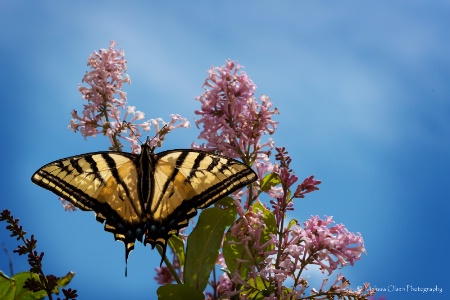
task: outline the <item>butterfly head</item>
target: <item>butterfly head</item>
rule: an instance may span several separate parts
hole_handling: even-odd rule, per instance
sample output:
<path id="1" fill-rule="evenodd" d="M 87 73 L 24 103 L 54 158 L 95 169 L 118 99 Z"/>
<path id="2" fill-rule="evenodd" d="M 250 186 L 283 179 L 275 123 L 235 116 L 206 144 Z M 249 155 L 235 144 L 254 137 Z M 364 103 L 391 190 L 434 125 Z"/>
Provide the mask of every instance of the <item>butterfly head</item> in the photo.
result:
<path id="1" fill-rule="evenodd" d="M 164 140 L 165 135 L 170 132 L 169 126 L 168 125 L 164 125 L 157 133 L 154 137 L 150 139 L 148 136 L 145 143 L 141 145 L 142 149 L 141 151 L 148 151 L 153 154 L 155 148 L 160 147 L 161 147 Z"/>

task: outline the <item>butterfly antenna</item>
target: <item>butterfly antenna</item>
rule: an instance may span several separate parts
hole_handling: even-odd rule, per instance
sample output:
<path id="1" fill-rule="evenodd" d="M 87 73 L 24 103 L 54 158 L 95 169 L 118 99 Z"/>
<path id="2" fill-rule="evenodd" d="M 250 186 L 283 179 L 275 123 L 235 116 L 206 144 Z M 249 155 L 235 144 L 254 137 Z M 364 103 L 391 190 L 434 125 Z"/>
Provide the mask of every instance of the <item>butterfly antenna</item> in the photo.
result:
<path id="1" fill-rule="evenodd" d="M 139 139 L 140 135 L 139 130 L 135 128 L 135 129 L 132 128 L 129 123 L 125 120 L 124 121 L 123 119 L 122 124 L 124 124 L 124 127 L 128 128 L 131 132 L 130 137 L 135 137 L 139 142 L 140 143 L 142 144 L 141 140 Z"/>
<path id="2" fill-rule="evenodd" d="M 161 140 L 162 140 L 164 136 L 165 135 L 171 130 L 169 129 L 167 124 L 165 124 L 156 134 L 153 138 L 154 140 L 158 135 Z"/>
<path id="3" fill-rule="evenodd" d="M 164 138 L 164 137 L 170 130 L 168 129 L 168 125 L 166 124 L 156 133 L 154 137 L 150 139 L 151 138 L 147 137 L 146 144 L 148 144 L 150 146 L 152 141 L 157 140 L 151 149 L 152 148 L 160 147 Z"/>

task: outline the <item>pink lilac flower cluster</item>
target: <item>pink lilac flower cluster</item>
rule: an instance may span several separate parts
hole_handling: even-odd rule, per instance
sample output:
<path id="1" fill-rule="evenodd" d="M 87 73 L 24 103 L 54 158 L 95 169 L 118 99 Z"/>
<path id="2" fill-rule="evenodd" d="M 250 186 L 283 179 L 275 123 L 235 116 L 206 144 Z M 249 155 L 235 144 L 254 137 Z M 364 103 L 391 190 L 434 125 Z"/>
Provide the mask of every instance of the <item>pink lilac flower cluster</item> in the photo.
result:
<path id="1" fill-rule="evenodd" d="M 263 213 L 259 210 L 253 208 L 253 205 L 245 212 L 239 201 L 234 201 L 240 218 L 230 228 L 230 232 L 237 240 L 237 242 L 229 242 L 229 244 L 238 244 L 243 245 L 246 256 L 246 260 L 240 260 L 243 262 L 251 261 L 256 262 L 258 258 L 267 257 L 276 253 L 273 246 L 277 240 L 275 235 L 271 234 L 269 239 L 262 244 L 260 242 L 264 233 L 266 226 Z M 258 276 L 262 274 L 254 274 Z"/>
<path id="2" fill-rule="evenodd" d="M 334 282 L 328 290 L 324 290 L 324 288 L 328 282 L 328 278 L 324 279 L 320 288 L 318 292 L 315 288 L 311 288 L 311 294 L 310 298 L 317 299 L 324 299 L 322 300 L 331 299 L 335 299 L 336 296 L 340 299 L 367 299 L 372 300 L 375 293 L 370 288 L 370 284 L 364 283 L 362 287 L 358 287 L 356 291 L 349 289 L 350 283 L 342 274 L 338 274 Z M 381 297 L 380 300 L 385 298 Z"/>
<path id="3" fill-rule="evenodd" d="M 250 284 L 257 278 L 273 289 L 266 289 L 267 295 L 266 299 L 302 299 L 309 285 L 307 279 L 301 276 L 303 271 L 310 265 L 316 264 L 323 270 L 327 270 L 330 275 L 334 270 L 344 267 L 347 263 L 354 264 L 365 250 L 363 240 L 360 234 L 351 233 L 342 225 L 329 226 L 332 222 L 332 218 L 328 217 L 322 221 L 317 215 L 304 222 L 302 227 L 297 223 L 290 222 L 288 226 L 284 226 L 287 210 L 293 210 L 293 199 L 303 197 L 307 193 L 318 189 L 317 185 L 322 183 L 310 176 L 295 188 L 298 193 L 291 193 L 290 189 L 298 179 L 289 167 L 292 160 L 284 148 L 276 148 L 277 152 L 276 158 L 277 162 L 272 169 L 272 174 L 277 174 L 281 188 L 281 192 L 277 194 L 276 200 L 271 200 L 273 215 L 276 221 L 276 234 L 269 234 L 270 238 L 265 240 L 261 239 L 268 227 L 266 218 L 259 209 L 256 213 L 251 205 L 246 212 L 237 199 L 235 203 L 240 217 L 229 231 L 237 240 L 229 243 L 242 245 L 244 249 L 244 259 L 235 259 L 247 269 L 247 276 L 243 279 L 240 269 L 220 278 L 216 288 L 216 293 L 227 298 L 238 294 L 242 296 L 254 295 L 257 284 Z M 311 290 L 311 298 L 319 299 L 323 296 L 343 295 L 351 296 L 355 299 L 364 299 L 373 294 L 366 283 L 365 288 L 355 291 L 348 289 L 348 280 L 344 282 L 336 281 L 328 290 L 317 292 Z M 232 290 L 224 291 L 222 286 L 229 286 L 240 286 L 239 290 Z M 286 283 L 289 278 L 295 283 L 291 286 L 286 288 Z M 220 261 L 221 269 L 227 269 L 226 261 Z M 238 199 L 243 196 L 240 192 Z M 257 203 L 261 206 L 258 198 Z"/>
<path id="4" fill-rule="evenodd" d="M 269 200 L 272 205 L 278 227 L 282 230 L 286 211 L 293 210 L 293 198 L 304 198 L 304 194 L 320 189 L 316 186 L 322 182 L 319 180 L 314 180 L 314 176 L 311 176 L 305 179 L 302 183 L 298 185 L 294 193 L 290 193 L 290 188 L 298 181 L 298 177 L 293 172 L 290 168 L 290 164 L 292 160 L 285 148 L 276 147 L 277 154 L 275 155 L 275 159 L 279 162 L 274 165 L 272 172 L 272 174 L 278 175 L 280 186 L 277 188 L 272 187 L 268 194 L 276 200 Z"/>
<path id="5" fill-rule="evenodd" d="M 171 115 L 172 121 L 167 125 L 162 119 L 154 119 L 147 121 L 142 121 L 145 117 L 143 112 L 136 110 L 136 106 L 127 106 L 127 100 L 126 93 L 122 91 L 123 84 L 127 83 L 131 83 L 130 77 L 125 73 L 127 68 L 123 49 L 119 51 L 115 49 L 116 44 L 113 40 L 110 44 L 109 49 L 102 49 L 89 56 L 88 65 L 92 69 L 86 73 L 82 81 L 86 86 L 79 85 L 79 90 L 82 95 L 82 99 L 87 101 L 80 116 L 76 110 L 72 110 L 72 119 L 69 126 L 75 132 L 80 131 L 84 138 L 91 136 L 95 137 L 98 133 L 109 137 L 111 144 L 110 150 L 122 151 L 123 146 L 118 138 L 122 138 L 131 144 L 131 149 L 133 153 L 139 153 L 140 149 L 140 144 L 141 130 L 146 131 L 150 131 L 150 126 L 154 125 L 158 135 L 153 141 L 155 146 L 160 146 L 163 136 L 173 129 L 181 127 L 189 127 L 189 122 L 178 115 Z M 159 124 L 166 125 L 163 131 L 160 130 Z"/>
<path id="6" fill-rule="evenodd" d="M 291 237 L 288 244 L 293 245 L 303 244 L 303 252 L 299 255 L 287 251 L 288 256 L 293 260 L 301 262 L 303 260 L 303 265 L 307 262 L 310 264 L 317 264 L 324 273 L 325 269 L 330 275 L 334 270 L 344 267 L 349 263 L 354 266 L 354 262 L 359 260 L 362 253 L 366 253 L 364 245 L 363 239 L 359 233 L 353 233 L 348 231 L 343 224 L 339 224 L 328 227 L 333 222 L 331 217 L 327 217 L 323 220 L 317 216 L 313 216 L 303 223 L 303 229 L 298 224 L 290 231 Z"/>
<path id="7" fill-rule="evenodd" d="M 272 104 L 269 97 L 263 95 L 257 99 L 254 96 L 256 86 L 238 63 L 227 59 L 226 65 L 221 67 L 213 67 L 208 72 L 208 76 L 204 84 L 205 93 L 195 98 L 201 103 L 201 109 L 194 112 L 202 118 L 196 121 L 197 128 L 203 127 L 198 139 L 204 139 L 208 143 L 200 145 L 192 144 L 195 148 L 208 151 L 216 151 L 228 157 L 239 158 L 250 165 L 255 161 L 258 154 L 266 154 L 273 146 L 273 142 L 269 139 L 265 144 L 260 144 L 261 138 L 264 134 L 271 134 L 275 131 L 277 122 L 272 119 L 272 115 L 279 113 L 276 108 L 271 110 Z M 269 150 L 263 150 L 266 146 Z"/>
<path id="8" fill-rule="evenodd" d="M 276 148 L 275 162 L 270 161 L 271 150 L 275 147 L 272 139 L 261 145 L 261 136 L 274 133 L 277 123 L 271 117 L 278 113 L 277 109 L 270 110 L 272 104 L 267 96 L 261 96 L 257 102 L 254 96 L 256 89 L 255 85 L 239 64 L 228 60 L 224 66 L 211 69 L 205 82 L 205 93 L 195 99 L 201 101 L 201 109 L 195 112 L 202 117 L 196 121 L 197 126 L 202 125 L 203 129 L 198 138 L 206 140 L 206 144 L 196 147 L 201 149 L 217 151 L 223 155 L 240 158 L 246 163 L 254 166 L 260 180 L 246 192 L 241 191 L 233 194 L 239 217 L 228 232 L 235 238 L 224 243 L 240 245 L 244 248 L 242 258 L 237 258 L 234 262 L 247 268 L 245 272 L 241 270 L 229 271 L 221 274 L 217 283 L 214 279 L 211 283 L 215 294 L 208 293 L 208 298 L 212 299 L 236 297 L 243 299 L 254 296 L 259 292 L 267 296 L 263 299 L 329 299 L 335 296 L 353 299 L 366 299 L 374 293 L 366 283 L 362 289 L 354 290 L 349 288 L 349 281 L 339 274 L 335 282 L 325 291 L 326 279 L 319 291 L 311 288 L 309 297 L 305 295 L 309 286 L 308 280 L 301 275 L 308 265 L 314 264 L 330 274 L 334 271 L 360 259 L 362 253 L 366 252 L 361 235 L 350 232 L 341 224 L 332 226 L 332 216 L 321 220 L 317 215 L 305 221 L 302 226 L 293 220 L 285 226 L 287 211 L 294 209 L 294 198 L 304 198 L 305 194 L 318 190 L 318 186 L 321 182 L 312 176 L 305 178 L 301 184 L 293 185 L 299 180 L 290 167 L 291 158 L 284 147 Z M 272 213 L 277 229 L 268 234 L 267 216 L 271 213 L 265 215 L 253 205 L 263 206 L 262 196 L 268 194 L 272 208 Z M 220 258 L 218 262 L 223 270 L 228 270 L 226 260 Z M 263 281 L 264 290 L 257 290 L 256 278 Z M 295 283 L 289 287 L 285 286 L 289 277 Z M 246 195 L 248 199 L 244 207 L 240 202 Z M 263 151 L 264 146 L 269 150 Z"/>

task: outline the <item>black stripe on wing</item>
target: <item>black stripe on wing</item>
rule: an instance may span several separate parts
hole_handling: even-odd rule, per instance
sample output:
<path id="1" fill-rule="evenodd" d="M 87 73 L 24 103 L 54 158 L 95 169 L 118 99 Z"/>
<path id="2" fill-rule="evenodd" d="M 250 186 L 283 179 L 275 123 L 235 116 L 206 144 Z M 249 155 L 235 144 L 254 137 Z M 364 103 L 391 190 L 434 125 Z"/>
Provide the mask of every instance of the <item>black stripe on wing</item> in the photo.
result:
<path id="1" fill-rule="evenodd" d="M 182 167 L 185 160 L 189 153 L 188 151 L 183 151 L 185 152 L 181 152 L 177 159 L 175 163 L 175 166 L 172 172 L 170 177 L 168 177 L 162 188 L 162 192 L 159 199 L 157 199 L 158 203 L 161 204 L 164 196 L 166 196 L 165 191 L 167 191 L 169 187 L 170 184 L 172 183 L 179 172 L 179 169 Z M 155 199 L 151 200 L 155 202 Z M 169 199 L 170 197 L 172 195 L 169 195 Z"/>

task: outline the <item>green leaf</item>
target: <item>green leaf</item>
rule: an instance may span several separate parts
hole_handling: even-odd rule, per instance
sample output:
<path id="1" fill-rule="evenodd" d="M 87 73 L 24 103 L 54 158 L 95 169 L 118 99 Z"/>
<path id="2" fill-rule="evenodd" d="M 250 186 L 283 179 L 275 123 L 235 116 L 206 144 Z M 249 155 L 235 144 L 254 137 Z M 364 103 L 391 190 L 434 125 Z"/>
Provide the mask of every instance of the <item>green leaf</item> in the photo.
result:
<path id="1" fill-rule="evenodd" d="M 281 183 L 281 180 L 278 174 L 274 173 L 268 173 L 261 181 L 261 191 L 266 192 L 272 188 L 270 187 L 273 187 Z"/>
<path id="2" fill-rule="evenodd" d="M 231 274 L 232 274 L 239 269 L 239 275 L 243 278 L 247 277 L 250 266 L 253 264 L 250 259 L 246 253 L 242 244 L 235 244 L 235 242 L 239 242 L 236 237 L 231 235 L 230 231 L 228 231 L 225 236 L 223 246 L 223 255 L 227 266 Z M 237 259 L 243 260 L 247 260 L 249 262 L 236 262 Z"/>
<path id="3" fill-rule="evenodd" d="M 158 299 L 163 300 L 170 300 L 174 299 L 185 300 L 204 300 L 205 298 L 204 294 L 200 291 L 193 287 L 185 284 L 166 284 L 166 285 L 159 287 L 157 290 Z"/>
<path id="4" fill-rule="evenodd" d="M 224 197 L 213 205 L 216 207 L 218 207 L 224 209 L 233 208 L 235 207 L 234 203 L 234 199 L 232 197 L 226 196 L 228 197 Z"/>
<path id="5" fill-rule="evenodd" d="M 0 283 L 1 281 L 1 280 L 6 279 L 6 280 L 10 280 L 10 279 L 1 269 L 0 272 Z"/>
<path id="6" fill-rule="evenodd" d="M 28 289 L 23 288 L 23 286 L 26 280 L 32 276 L 37 280 L 39 281 L 39 277 L 37 274 L 29 272 L 22 272 L 17 274 L 12 277 L 16 282 L 16 286 L 15 299 L 19 300 L 25 300 L 44 299 L 47 295 L 46 291 L 33 292 Z"/>
<path id="7" fill-rule="evenodd" d="M 287 230 L 289 230 L 294 226 L 298 224 L 298 221 L 296 219 L 292 219 L 292 221 L 291 219 L 287 227 Z"/>
<path id="8" fill-rule="evenodd" d="M 73 272 L 68 272 L 65 276 L 61 277 L 58 281 L 58 287 L 59 287 L 63 288 L 69 284 L 75 275 L 75 273 Z M 55 292 L 58 293 L 59 291 Z"/>
<path id="9" fill-rule="evenodd" d="M 244 248 L 244 245 L 235 243 L 240 241 L 237 238 L 231 235 L 230 231 L 228 231 L 225 237 L 223 245 L 223 254 L 226 264 L 232 274 L 237 270 L 242 278 L 247 277 L 250 266 L 254 265 L 254 263 L 248 255 Z M 266 242 L 270 239 L 270 234 L 276 234 L 277 230 L 276 225 L 275 215 L 269 210 L 259 203 L 255 203 L 252 207 L 253 211 L 257 212 L 258 211 L 262 212 L 263 216 L 263 220 L 266 226 L 265 230 L 261 235 L 260 244 L 264 244 Z M 273 250 L 272 246 L 266 250 Z M 259 258 L 260 261 L 263 258 Z M 239 262 L 236 260 L 240 260 Z"/>
<path id="10" fill-rule="evenodd" d="M 3 274 L 0 277 L 0 299 L 5 300 L 27 300 L 44 299 L 47 295 L 46 291 L 33 292 L 27 289 L 23 288 L 25 281 L 32 276 L 37 280 L 39 280 L 39 276 L 37 274 L 28 272 L 22 272 L 17 274 L 10 278 Z"/>
<path id="11" fill-rule="evenodd" d="M 252 289 L 247 286 L 242 288 L 241 295 L 245 295 L 246 299 L 258 300 L 262 300 L 268 297 L 275 292 L 277 288 L 274 284 L 274 282 L 265 281 L 263 277 L 255 277 L 257 278 L 252 278 L 247 281 L 247 283 Z M 286 295 L 288 295 L 292 290 L 286 287 L 282 287 L 282 295 L 279 296 L 280 299 L 284 299 Z"/>
<path id="12" fill-rule="evenodd" d="M 15 281 L 11 278 L 10 278 L 2 272 L 0 270 L 0 299 L 9 300 L 15 299 L 14 298 L 15 291 L 16 289 L 16 285 Z"/>
<path id="13" fill-rule="evenodd" d="M 171 248 L 176 254 L 177 256 L 181 266 L 184 266 L 185 260 L 184 243 L 181 237 L 177 236 L 174 235 L 173 237 L 172 235 L 168 241 L 168 243 Z"/>
<path id="14" fill-rule="evenodd" d="M 248 280 L 247 282 L 253 289 L 253 291 L 251 291 L 244 293 L 248 299 L 257 300 L 261 300 L 265 298 L 265 297 L 269 297 L 271 293 L 270 286 L 270 282 L 267 282 L 263 281 L 262 277 L 258 277 Z M 248 289 L 248 287 L 245 288 Z"/>
<path id="15" fill-rule="evenodd" d="M 199 217 L 198 222 L 192 233 L 188 236 L 186 251 L 186 257 L 184 273 L 184 279 L 186 284 L 196 287 L 198 290 L 203 291 L 206 287 L 211 271 L 215 264 L 219 251 L 225 229 L 233 223 L 237 214 L 235 206 L 228 209 L 222 209 L 217 207 L 213 207 L 203 210 Z"/>
<path id="16" fill-rule="evenodd" d="M 39 277 L 37 274 L 29 272 L 23 272 L 15 274 L 11 279 L 2 272 L 0 272 L 0 299 L 5 300 L 27 300 L 44 299 L 48 294 L 43 290 L 37 292 L 33 292 L 28 289 L 22 287 L 28 278 L 33 277 L 39 281 Z M 75 273 L 69 272 L 68 274 L 58 280 L 58 286 L 53 291 L 54 295 L 59 293 L 58 287 L 65 287 L 72 279 Z"/>

